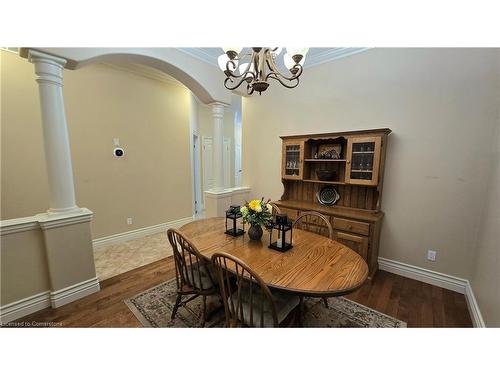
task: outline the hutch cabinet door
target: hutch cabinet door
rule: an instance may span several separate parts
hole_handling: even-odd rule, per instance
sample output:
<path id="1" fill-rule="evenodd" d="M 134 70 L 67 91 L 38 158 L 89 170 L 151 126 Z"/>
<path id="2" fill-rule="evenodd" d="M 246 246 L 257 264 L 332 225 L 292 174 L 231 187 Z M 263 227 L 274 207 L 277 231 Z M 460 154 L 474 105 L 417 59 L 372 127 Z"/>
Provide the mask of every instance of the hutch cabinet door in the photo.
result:
<path id="1" fill-rule="evenodd" d="M 345 245 L 351 249 L 355 251 L 366 261 L 368 261 L 368 238 L 366 237 L 350 234 L 338 231 L 334 231 L 334 239 L 339 242 Z"/>
<path id="2" fill-rule="evenodd" d="M 379 172 L 381 153 L 381 137 L 354 137 L 348 139 L 347 155 L 346 160 L 346 174 L 345 181 L 352 184 L 376 186 L 378 183 Z"/>
<path id="3" fill-rule="evenodd" d="M 283 141 L 282 170 L 282 179 L 293 179 L 298 180 L 302 179 L 303 175 L 304 146 L 304 141 Z"/>

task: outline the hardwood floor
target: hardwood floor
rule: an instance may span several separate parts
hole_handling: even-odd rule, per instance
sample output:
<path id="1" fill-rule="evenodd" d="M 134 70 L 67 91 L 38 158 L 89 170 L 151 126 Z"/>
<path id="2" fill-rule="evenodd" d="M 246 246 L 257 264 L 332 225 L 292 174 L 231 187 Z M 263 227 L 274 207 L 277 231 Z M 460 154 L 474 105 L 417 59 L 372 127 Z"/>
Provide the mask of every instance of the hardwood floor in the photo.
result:
<path id="1" fill-rule="evenodd" d="M 368 283 L 355 292 L 350 294 L 347 298 L 379 311 L 407 322 L 409 327 L 473 327 L 464 296 L 458 293 L 382 271 L 378 271 L 372 283 Z M 70 327 L 142 327 L 139 322 L 125 304 L 124 300 L 173 277 L 175 272 L 172 258 L 170 257 L 111 278 L 101 282 L 101 291 L 57 309 L 46 309 L 18 320 L 29 322 L 51 322 L 53 326 Z"/>

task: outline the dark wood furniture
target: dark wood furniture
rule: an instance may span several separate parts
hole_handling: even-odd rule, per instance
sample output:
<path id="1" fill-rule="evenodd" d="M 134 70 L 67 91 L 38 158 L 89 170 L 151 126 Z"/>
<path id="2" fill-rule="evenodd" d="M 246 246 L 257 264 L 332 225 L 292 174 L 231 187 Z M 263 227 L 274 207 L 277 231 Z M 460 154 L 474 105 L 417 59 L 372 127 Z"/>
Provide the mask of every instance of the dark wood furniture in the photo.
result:
<path id="1" fill-rule="evenodd" d="M 388 136 L 392 130 L 385 128 L 361 131 L 282 136 L 282 180 L 284 191 L 281 200 L 274 202 L 282 212 L 295 220 L 303 211 L 316 211 L 326 216 L 333 227 L 333 238 L 357 252 L 369 265 L 369 279 L 373 277 L 378 268 L 378 260 L 379 240 L 383 213 L 380 209 L 382 194 L 385 158 Z M 340 196 L 337 202 L 332 206 L 320 204 L 317 195 L 324 186 L 334 187 Z M 338 158 L 324 159 L 318 157 L 325 156 L 325 150 L 327 155 L 337 153 Z M 321 180 L 320 178 L 326 178 L 330 180 Z"/>
<path id="2" fill-rule="evenodd" d="M 269 204 L 271 205 L 272 209 L 272 214 L 274 218 L 276 215 L 281 213 L 281 211 L 279 207 L 275 204 L 271 202 Z"/>
<path id="3" fill-rule="evenodd" d="M 293 223 L 293 227 L 315 233 L 319 235 L 325 236 L 329 238 L 329 239 L 333 239 L 333 229 L 331 224 L 326 216 L 320 213 L 313 211 L 306 211 L 300 213 Z"/>
<path id="4" fill-rule="evenodd" d="M 212 274 L 211 264 L 200 254 L 195 245 L 181 233 L 175 229 L 169 229 L 167 233 L 169 241 L 172 247 L 175 264 L 177 292 L 177 298 L 172 312 L 171 319 L 174 319 L 179 307 L 196 298 L 201 296 L 203 301 L 202 306 L 201 326 L 204 327 L 207 317 L 207 308 L 206 300 L 208 295 L 214 295 L 219 293 L 217 285 Z M 191 296 L 183 301 L 183 296 Z"/>
<path id="5" fill-rule="evenodd" d="M 300 302 L 298 297 L 277 292 L 272 293 L 261 277 L 239 258 L 226 253 L 214 253 L 211 259 L 219 281 L 221 295 L 224 305 L 226 324 L 229 328 L 245 326 L 250 327 L 279 327 L 293 311 L 297 312 Z"/>
<path id="6" fill-rule="evenodd" d="M 242 260 L 258 275 L 269 288 L 302 296 L 331 297 L 349 293 L 360 287 L 366 280 L 368 273 L 368 267 L 365 261 L 357 253 L 340 243 L 323 236 L 298 229 L 293 231 L 293 248 L 285 253 L 273 250 L 268 248 L 268 241 L 265 237 L 260 241 L 251 241 L 248 236 L 232 237 L 224 234 L 224 218 L 211 218 L 192 222 L 181 227 L 180 232 L 189 239 L 207 261 L 215 252 L 225 252 Z"/>

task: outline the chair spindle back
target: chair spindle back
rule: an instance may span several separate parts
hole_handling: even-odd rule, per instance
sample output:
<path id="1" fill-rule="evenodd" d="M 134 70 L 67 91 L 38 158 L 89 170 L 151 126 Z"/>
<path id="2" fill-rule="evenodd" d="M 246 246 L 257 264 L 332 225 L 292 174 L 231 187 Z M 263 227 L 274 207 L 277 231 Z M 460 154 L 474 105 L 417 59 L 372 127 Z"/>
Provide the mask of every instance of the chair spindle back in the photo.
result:
<path id="1" fill-rule="evenodd" d="M 327 217 L 326 217 L 320 213 L 313 211 L 302 212 L 294 221 L 293 227 L 311 232 L 333 239 L 333 229 Z"/>
<path id="2" fill-rule="evenodd" d="M 269 289 L 263 281 L 251 268 L 238 258 L 226 253 L 215 253 L 212 257 L 212 263 L 218 278 L 220 291 L 224 305 L 226 320 L 226 327 L 238 327 L 247 325 L 253 327 L 265 327 L 265 314 L 271 314 L 274 328 L 279 326 L 278 318 L 273 298 Z M 244 304 L 246 309 L 242 308 Z"/>
<path id="3" fill-rule="evenodd" d="M 167 233 L 169 241 L 172 247 L 174 256 L 175 264 L 177 289 L 182 291 L 187 287 L 195 291 L 203 291 L 210 288 L 214 285 L 211 274 L 209 271 L 209 262 L 204 259 L 193 243 L 176 229 L 169 229 Z M 204 285 L 202 274 L 210 280 L 210 285 Z M 207 284 L 206 278 L 204 283 Z"/>

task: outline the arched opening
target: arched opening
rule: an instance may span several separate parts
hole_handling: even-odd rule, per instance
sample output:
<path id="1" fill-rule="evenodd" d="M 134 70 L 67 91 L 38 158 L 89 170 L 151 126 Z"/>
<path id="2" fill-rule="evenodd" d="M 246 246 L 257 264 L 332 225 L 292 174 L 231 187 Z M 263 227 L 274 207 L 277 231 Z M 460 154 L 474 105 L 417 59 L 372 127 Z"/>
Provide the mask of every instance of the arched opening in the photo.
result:
<path id="1" fill-rule="evenodd" d="M 138 64 L 155 69 L 170 76 L 184 85 L 201 101 L 208 104 L 216 101 L 206 88 L 195 78 L 176 66 L 160 59 L 139 54 L 123 53 L 114 53 L 101 55 L 79 62 L 76 66 L 77 69 L 95 63 L 126 64 Z"/>

